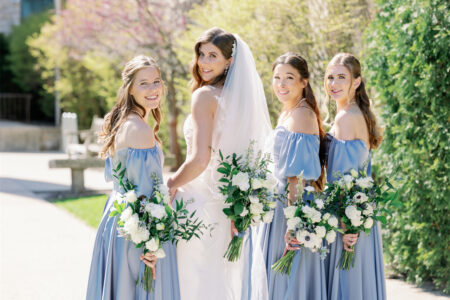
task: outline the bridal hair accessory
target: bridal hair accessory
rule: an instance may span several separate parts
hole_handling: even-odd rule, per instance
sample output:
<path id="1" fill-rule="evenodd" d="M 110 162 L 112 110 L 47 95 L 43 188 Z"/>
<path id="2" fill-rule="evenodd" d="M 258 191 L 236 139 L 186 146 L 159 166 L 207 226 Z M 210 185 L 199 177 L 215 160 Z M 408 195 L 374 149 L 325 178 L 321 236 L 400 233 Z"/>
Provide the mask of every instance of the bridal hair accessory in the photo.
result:
<path id="1" fill-rule="evenodd" d="M 235 56 L 236 46 L 237 45 L 235 40 L 233 43 L 231 57 L 234 57 Z"/>

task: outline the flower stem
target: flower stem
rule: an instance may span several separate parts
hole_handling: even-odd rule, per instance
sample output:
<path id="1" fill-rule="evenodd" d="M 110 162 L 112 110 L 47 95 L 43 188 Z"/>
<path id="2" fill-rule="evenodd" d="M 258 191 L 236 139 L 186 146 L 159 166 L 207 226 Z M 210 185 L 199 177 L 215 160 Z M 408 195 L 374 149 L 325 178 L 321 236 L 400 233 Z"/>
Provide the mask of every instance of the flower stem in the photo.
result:
<path id="1" fill-rule="evenodd" d="M 229 261 L 233 262 L 237 261 L 240 258 L 243 242 L 244 237 L 234 236 L 227 249 L 225 254 L 224 255 Z"/>
<path id="2" fill-rule="evenodd" d="M 278 261 L 273 264 L 271 268 L 275 271 L 281 274 L 285 274 L 290 275 L 292 266 L 293 259 L 296 253 L 296 251 L 290 250 L 288 250 L 285 255 L 278 260 Z"/>

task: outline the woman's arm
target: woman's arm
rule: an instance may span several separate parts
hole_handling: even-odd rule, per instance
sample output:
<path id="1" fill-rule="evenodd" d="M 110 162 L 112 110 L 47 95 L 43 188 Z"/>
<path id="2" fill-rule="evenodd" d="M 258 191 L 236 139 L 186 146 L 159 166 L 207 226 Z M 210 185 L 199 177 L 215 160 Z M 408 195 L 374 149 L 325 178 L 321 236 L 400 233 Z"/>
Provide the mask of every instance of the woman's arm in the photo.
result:
<path id="1" fill-rule="evenodd" d="M 177 171 L 168 181 L 168 186 L 171 191 L 171 195 L 174 196 L 177 188 L 191 181 L 202 173 L 208 165 L 211 157 L 211 151 L 212 137 L 214 122 L 214 114 L 217 107 L 217 101 L 211 91 L 203 89 L 198 89 L 193 95 L 192 107 L 193 131 L 193 137 L 192 154 L 182 165 Z"/>

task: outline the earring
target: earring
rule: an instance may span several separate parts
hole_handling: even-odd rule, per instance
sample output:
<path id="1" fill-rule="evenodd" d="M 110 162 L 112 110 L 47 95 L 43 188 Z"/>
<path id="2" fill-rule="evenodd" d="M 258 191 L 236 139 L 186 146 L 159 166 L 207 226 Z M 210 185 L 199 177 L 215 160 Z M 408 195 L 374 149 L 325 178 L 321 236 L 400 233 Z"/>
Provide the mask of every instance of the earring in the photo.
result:
<path id="1" fill-rule="evenodd" d="M 225 70 L 224 71 L 224 75 L 226 76 L 228 72 L 229 66 L 226 66 Z"/>

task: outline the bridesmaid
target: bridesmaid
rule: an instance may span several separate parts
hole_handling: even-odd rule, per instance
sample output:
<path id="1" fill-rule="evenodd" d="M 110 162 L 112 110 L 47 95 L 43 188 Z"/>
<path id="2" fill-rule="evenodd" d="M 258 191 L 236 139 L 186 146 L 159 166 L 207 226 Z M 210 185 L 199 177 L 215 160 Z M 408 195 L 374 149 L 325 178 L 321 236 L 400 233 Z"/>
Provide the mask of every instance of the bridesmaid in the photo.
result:
<path id="1" fill-rule="evenodd" d="M 332 175 L 336 172 L 345 173 L 352 169 L 361 170 L 368 166 L 367 172 L 370 176 L 370 155 L 371 149 L 376 149 L 381 142 L 382 138 L 375 116 L 371 110 L 370 103 L 361 74 L 361 67 L 359 62 L 353 55 L 345 53 L 339 53 L 328 64 L 324 82 L 327 95 L 337 102 L 337 114 L 331 131 L 327 166 L 327 175 L 328 181 L 332 182 L 337 179 Z M 362 234 L 338 234 L 336 242 L 332 244 L 326 266 L 328 272 L 327 279 L 329 300 L 386 300 L 382 245 L 379 226 L 377 223 L 372 229 L 370 235 Z M 342 270 L 336 267 L 339 261 L 342 251 L 350 249 L 353 244 L 356 255 L 354 267 L 349 270 Z"/>
<path id="2" fill-rule="evenodd" d="M 106 203 L 96 238 L 91 265 L 86 299 L 90 300 L 129 299 L 176 300 L 180 299 L 175 245 L 167 243 L 162 245 L 167 257 L 157 261 L 155 257 L 149 254 L 142 256 L 142 249 L 138 249 L 132 242 L 126 240 L 118 235 L 116 224 L 117 217 L 109 217 L 110 209 L 117 195 L 123 192 L 117 179 L 112 178 L 112 168 L 116 168 L 119 163 L 126 168 L 125 177 L 138 186 L 138 194 L 150 195 L 153 189 L 153 182 L 151 176 L 154 172 L 162 179 L 162 170 L 163 158 L 160 141 L 156 135 L 161 120 L 160 103 L 165 89 L 161 76 L 161 70 L 154 59 L 146 56 L 138 56 L 127 63 L 122 73 L 122 85 L 117 92 L 117 101 L 111 112 L 106 115 L 103 129 L 100 136 L 104 143 L 101 154 L 103 157 L 107 156 L 105 171 L 106 180 L 113 180 L 114 188 Z M 148 294 L 141 286 L 136 284 L 138 277 L 143 275 L 145 264 L 153 269 L 154 279 L 152 291 Z M 156 125 L 154 129 L 148 126 L 148 120 L 150 113 L 154 117 Z"/>
<path id="3" fill-rule="evenodd" d="M 279 191 L 283 191 L 287 183 L 289 183 L 289 203 L 292 204 L 296 199 L 298 176 L 303 172 L 303 184 L 316 186 L 319 190 L 323 188 L 324 172 L 320 162 L 319 155 L 320 139 L 326 135 L 322 128 L 319 109 L 313 92 L 309 82 L 309 73 L 307 63 L 304 58 L 295 53 L 289 52 L 276 59 L 273 65 L 273 76 L 272 87 L 283 107 L 283 111 L 279 117 L 278 124 L 274 132 L 274 149 L 275 176 L 278 180 Z M 324 264 L 318 253 L 313 253 L 309 250 L 293 245 L 299 242 L 294 239 L 284 241 L 287 228 L 283 210 L 285 206 L 279 201 L 275 210 L 273 222 L 269 224 L 265 224 L 261 231 L 262 244 L 266 262 L 267 272 L 267 281 L 270 299 L 283 299 L 326 300 L 326 288 Z M 283 254 L 285 250 L 297 250 L 290 276 L 278 274 L 270 268 Z"/>

